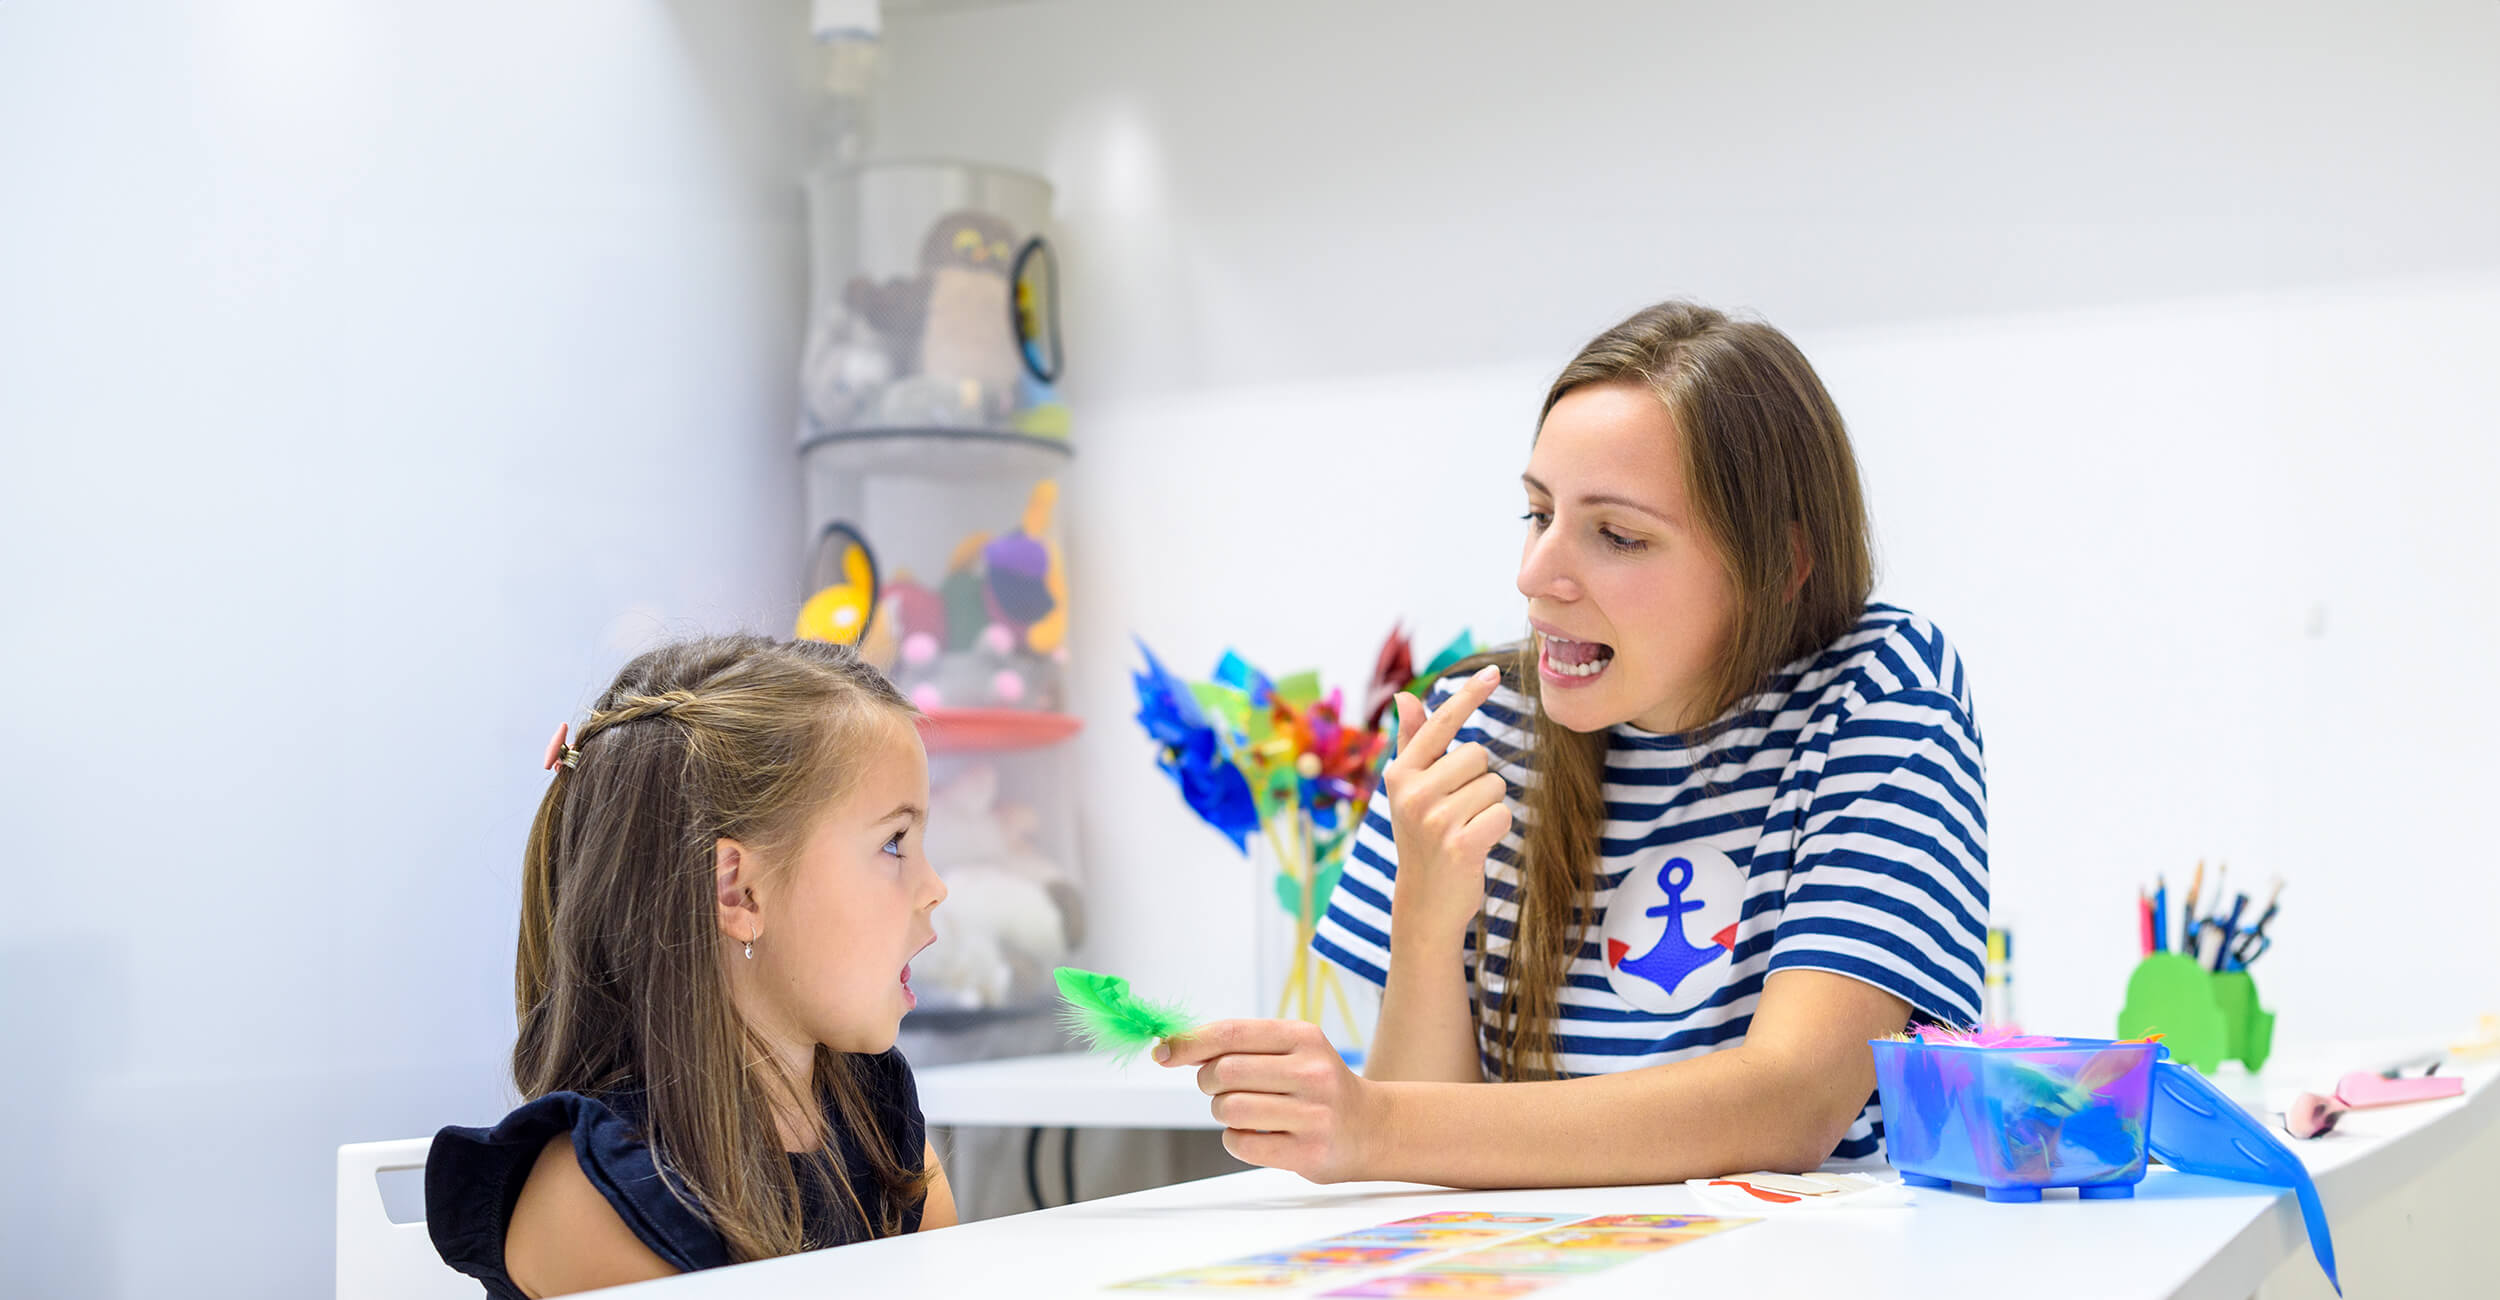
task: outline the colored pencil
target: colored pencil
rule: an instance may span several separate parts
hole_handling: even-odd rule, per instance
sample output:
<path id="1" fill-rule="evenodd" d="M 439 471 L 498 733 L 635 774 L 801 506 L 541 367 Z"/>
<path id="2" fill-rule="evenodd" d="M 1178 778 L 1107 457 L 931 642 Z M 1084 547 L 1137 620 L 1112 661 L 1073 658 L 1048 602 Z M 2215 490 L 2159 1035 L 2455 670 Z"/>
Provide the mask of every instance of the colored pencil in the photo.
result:
<path id="1" fill-rule="evenodd" d="M 2180 950 L 2193 956 L 2192 950 L 2196 918 L 2195 913 L 2200 893 L 2205 864 L 2200 857 L 2194 871 L 2181 914 L 2181 927 Z"/>

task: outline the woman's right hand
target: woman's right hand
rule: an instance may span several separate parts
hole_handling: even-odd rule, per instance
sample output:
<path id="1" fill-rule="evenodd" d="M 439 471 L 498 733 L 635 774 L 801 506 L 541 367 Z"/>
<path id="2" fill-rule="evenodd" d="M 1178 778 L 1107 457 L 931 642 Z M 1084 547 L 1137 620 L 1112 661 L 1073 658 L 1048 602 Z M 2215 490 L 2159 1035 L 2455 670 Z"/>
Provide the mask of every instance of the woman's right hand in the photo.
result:
<path id="1" fill-rule="evenodd" d="M 1383 771 L 1398 859 L 1392 902 L 1393 939 L 1461 941 L 1484 899 L 1484 865 L 1490 851 L 1512 827 L 1505 779 L 1494 770 L 1491 752 L 1478 743 L 1451 744 L 1460 726 L 1488 699 L 1501 680 L 1498 666 L 1489 665 L 1464 681 L 1439 708 L 1427 714 L 1423 703 L 1407 693 L 1397 695 L 1400 749 Z"/>

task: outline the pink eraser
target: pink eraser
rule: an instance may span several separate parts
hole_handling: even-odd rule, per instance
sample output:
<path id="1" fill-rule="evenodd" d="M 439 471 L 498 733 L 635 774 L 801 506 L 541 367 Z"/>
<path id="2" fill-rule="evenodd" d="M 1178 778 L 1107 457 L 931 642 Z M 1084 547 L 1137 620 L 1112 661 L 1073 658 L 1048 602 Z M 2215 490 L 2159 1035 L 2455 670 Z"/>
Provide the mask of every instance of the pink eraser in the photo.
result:
<path id="1" fill-rule="evenodd" d="M 2351 1107 L 2364 1108 L 2459 1096 L 2464 1091 L 2464 1082 L 2461 1076 L 2415 1076 L 2390 1079 L 2369 1071 L 2358 1071 L 2345 1076 L 2338 1084 L 2337 1097 Z"/>
<path id="2" fill-rule="evenodd" d="M 2334 1129 L 2337 1118 L 2349 1107 L 2337 1099 L 2320 1097 L 2311 1093 L 2302 1093 L 2297 1096 L 2284 1112 L 2284 1129 L 2293 1137 L 2304 1139 L 2316 1138 Z"/>

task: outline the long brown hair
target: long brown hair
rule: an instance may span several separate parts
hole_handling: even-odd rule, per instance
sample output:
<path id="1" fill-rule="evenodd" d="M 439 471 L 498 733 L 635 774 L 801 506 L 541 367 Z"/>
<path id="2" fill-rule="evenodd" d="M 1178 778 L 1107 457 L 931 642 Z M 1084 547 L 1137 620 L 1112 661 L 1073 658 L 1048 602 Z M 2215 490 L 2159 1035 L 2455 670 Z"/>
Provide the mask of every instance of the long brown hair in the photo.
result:
<path id="1" fill-rule="evenodd" d="M 665 645 L 632 659 L 598 700 L 577 740 L 577 766 L 560 766 L 537 812 L 525 852 L 515 991 L 519 1028 L 511 1069 L 522 1096 L 641 1088 L 650 1144 L 672 1192 L 707 1216 L 739 1261 L 835 1244 L 805 1238 L 799 1168 L 830 1205 L 845 1206 L 876 1235 L 892 1235 L 929 1180 L 919 1153 L 888 1150 L 857 1069 L 860 1059 L 817 1047 L 809 1081 L 787 1079 L 766 1042 L 736 1013 L 722 962 L 714 887 L 715 841 L 726 836 L 758 846 L 767 863 L 787 860 L 812 812 L 847 789 L 873 728 L 916 711 L 883 677 L 843 646 L 726 635 Z M 844 1169 L 823 1114 L 828 1103 L 864 1153 L 886 1196 L 872 1219 Z M 811 1126 L 814 1154 L 793 1162 L 780 1138 L 775 1105 Z"/>
<path id="2" fill-rule="evenodd" d="M 1833 643 L 1858 622 L 1872 589 L 1872 560 L 1857 468 L 1843 421 L 1816 374 L 1791 339 L 1765 323 L 1737 320 L 1696 304 L 1670 301 L 1641 311 L 1588 343 L 1550 386 L 1539 420 L 1567 393 L 1587 385 L 1629 382 L 1645 386 L 1666 407 L 1679 435 L 1694 514 L 1718 551 L 1736 595 L 1733 618 L 1707 684 L 1701 716 L 1683 720 L 1688 744 L 1707 754 L 1737 725 L 1743 704 L 1784 665 Z M 1606 818 L 1602 789 L 1608 732 L 1572 733 L 1536 707 L 1530 737 L 1535 775 L 1526 792 L 1517 916 L 1506 981 L 1498 1000 L 1479 978 L 1482 1017 L 1494 1030 L 1504 1079 L 1552 1077 L 1559 1072 L 1553 1033 L 1567 971 L 1585 939 Z M 1534 702 L 1541 692 L 1534 638 L 1519 647 L 1487 656 Z M 1476 952 L 1486 951 L 1480 913 Z"/>

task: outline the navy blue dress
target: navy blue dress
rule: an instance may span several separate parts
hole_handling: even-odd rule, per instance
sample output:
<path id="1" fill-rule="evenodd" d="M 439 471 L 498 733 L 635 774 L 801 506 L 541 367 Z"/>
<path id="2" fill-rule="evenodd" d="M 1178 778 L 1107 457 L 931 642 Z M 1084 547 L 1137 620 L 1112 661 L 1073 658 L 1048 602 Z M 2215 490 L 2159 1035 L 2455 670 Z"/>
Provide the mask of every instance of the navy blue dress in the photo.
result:
<path id="1" fill-rule="evenodd" d="M 595 1097 L 573 1092 L 552 1093 L 527 1102 L 491 1128 L 446 1127 L 437 1134 L 429 1153 L 425 1175 L 428 1232 L 446 1263 L 481 1281 L 487 1293 L 501 1300 L 525 1300 L 505 1270 L 504 1249 L 510 1218 L 531 1168 L 549 1139 L 568 1132 L 584 1173 L 639 1239 L 670 1265 L 684 1272 L 731 1264 L 726 1242 L 698 1209 L 682 1201 L 663 1184 L 645 1135 L 641 1092 L 622 1090 Z M 890 1149 L 910 1162 L 924 1149 L 925 1127 L 911 1070 L 898 1050 L 856 1058 L 872 1113 Z M 827 1204 L 802 1177 L 802 1215 L 809 1242 L 836 1245 L 867 1239 L 872 1230 L 844 1204 Z M 829 1107 L 827 1114 L 850 1185 L 873 1221 L 885 1207 L 885 1196 L 857 1135 L 843 1130 Z M 903 1231 L 918 1230 L 923 1205 L 903 1206 Z"/>

